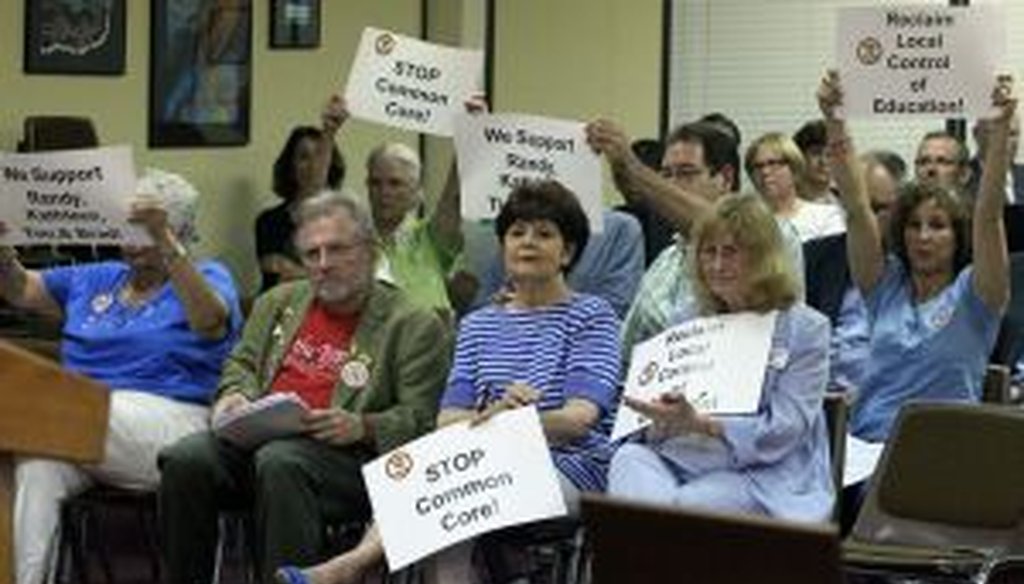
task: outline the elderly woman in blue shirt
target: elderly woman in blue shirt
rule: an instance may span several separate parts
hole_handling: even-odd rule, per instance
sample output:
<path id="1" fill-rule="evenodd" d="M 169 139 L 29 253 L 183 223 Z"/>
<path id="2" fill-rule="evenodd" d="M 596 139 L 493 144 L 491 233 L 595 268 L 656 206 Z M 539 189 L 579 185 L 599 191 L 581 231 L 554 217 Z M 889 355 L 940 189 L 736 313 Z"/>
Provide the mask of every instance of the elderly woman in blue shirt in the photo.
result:
<path id="1" fill-rule="evenodd" d="M 730 195 L 722 199 L 698 222 L 691 240 L 694 249 L 692 267 L 696 303 L 684 311 L 676 322 L 707 315 L 778 310 L 757 412 L 747 416 L 717 416 L 699 412 L 679 394 L 665 394 L 650 402 L 626 398 L 627 405 L 652 419 L 653 424 L 638 440 L 621 445 L 611 462 L 608 491 L 613 496 L 667 505 L 808 521 L 824 521 L 831 515 L 834 500 L 823 399 L 828 379 L 829 322 L 823 315 L 797 302 L 797 285 L 787 262 L 780 232 L 768 208 L 754 196 Z"/>
<path id="2" fill-rule="evenodd" d="M 236 339 L 241 320 L 236 289 L 227 268 L 213 261 L 192 261 L 185 246 L 193 240 L 196 190 L 178 175 L 151 169 L 137 183 L 138 198 L 132 203 L 130 219 L 146 231 L 153 242 L 147 245 L 128 245 L 122 248 L 123 260 L 48 269 L 40 272 L 23 268 L 13 248 L 0 245 L 0 295 L 17 308 L 48 314 L 63 321 L 61 361 L 65 368 L 106 384 L 112 391 L 104 460 L 86 467 L 47 459 L 26 459 L 17 461 L 14 530 L 18 584 L 42 584 L 51 566 L 61 501 L 97 482 L 141 490 L 154 489 L 160 479 L 155 460 L 160 448 L 207 426 L 209 400 L 219 378 L 222 361 Z M 0 222 L 0 236 L 7 228 Z"/>

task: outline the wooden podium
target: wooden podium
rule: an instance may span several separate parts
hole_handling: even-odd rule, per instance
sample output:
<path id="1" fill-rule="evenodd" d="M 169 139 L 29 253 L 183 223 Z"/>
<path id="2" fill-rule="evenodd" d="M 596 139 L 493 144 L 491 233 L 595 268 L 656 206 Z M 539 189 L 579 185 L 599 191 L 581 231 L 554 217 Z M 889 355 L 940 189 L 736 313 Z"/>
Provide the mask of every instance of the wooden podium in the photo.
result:
<path id="1" fill-rule="evenodd" d="M 57 364 L 0 339 L 0 584 L 11 584 L 13 580 L 12 527 L 14 483 L 13 455 L 41 456 L 85 463 L 98 461 L 102 458 L 106 435 L 110 392 L 102 384 L 65 371 Z"/>

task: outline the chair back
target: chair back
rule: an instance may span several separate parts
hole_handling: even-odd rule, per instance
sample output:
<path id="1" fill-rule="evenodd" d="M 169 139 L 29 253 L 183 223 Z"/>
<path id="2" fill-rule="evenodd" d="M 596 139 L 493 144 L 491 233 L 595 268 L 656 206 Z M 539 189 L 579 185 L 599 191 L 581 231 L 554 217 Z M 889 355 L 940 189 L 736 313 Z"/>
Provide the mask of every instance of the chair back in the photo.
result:
<path id="1" fill-rule="evenodd" d="M 592 584 L 619 584 L 625 582 L 757 583 L 764 584 L 836 584 L 842 581 L 839 558 L 839 539 L 835 529 L 820 525 L 800 524 L 747 516 L 717 514 L 628 502 L 586 492 L 582 499 L 582 510 L 589 544 L 592 551 Z"/>
<path id="2" fill-rule="evenodd" d="M 908 404 L 902 409 L 882 456 L 877 473 L 852 531 L 851 539 L 857 542 L 950 549 L 975 549 L 998 554 L 1024 551 L 1024 447 L 1024 411 L 994 405 L 934 402 Z"/>
<path id="3" fill-rule="evenodd" d="M 841 508 L 841 496 L 843 487 L 846 441 L 848 421 L 849 407 L 845 394 L 836 392 L 828 392 L 824 398 L 823 405 L 828 435 L 832 477 L 836 500 L 833 515 L 833 520 L 838 521 Z"/>
<path id="4" fill-rule="evenodd" d="M 18 145 L 19 152 L 33 152 L 54 150 L 77 149 L 95 147 L 99 145 L 99 140 L 94 126 L 90 118 L 70 116 L 30 116 L 25 118 L 23 125 L 24 138 Z"/>

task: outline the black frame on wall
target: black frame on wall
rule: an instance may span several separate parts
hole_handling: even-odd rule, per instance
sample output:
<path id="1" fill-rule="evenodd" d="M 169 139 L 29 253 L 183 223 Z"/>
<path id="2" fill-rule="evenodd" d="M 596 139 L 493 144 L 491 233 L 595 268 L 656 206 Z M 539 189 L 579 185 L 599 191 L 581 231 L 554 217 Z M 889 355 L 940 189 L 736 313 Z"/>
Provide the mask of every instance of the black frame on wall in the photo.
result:
<path id="1" fill-rule="evenodd" d="M 90 0 L 86 2 L 66 0 L 25 0 L 23 71 L 28 74 L 71 74 L 122 75 L 125 70 L 125 50 L 126 0 Z"/>
<path id="2" fill-rule="evenodd" d="M 221 0 L 151 0 L 151 32 L 149 115 L 149 146 L 154 147 L 196 147 L 241 146 L 249 143 L 252 65 L 252 0 L 225 2 Z"/>

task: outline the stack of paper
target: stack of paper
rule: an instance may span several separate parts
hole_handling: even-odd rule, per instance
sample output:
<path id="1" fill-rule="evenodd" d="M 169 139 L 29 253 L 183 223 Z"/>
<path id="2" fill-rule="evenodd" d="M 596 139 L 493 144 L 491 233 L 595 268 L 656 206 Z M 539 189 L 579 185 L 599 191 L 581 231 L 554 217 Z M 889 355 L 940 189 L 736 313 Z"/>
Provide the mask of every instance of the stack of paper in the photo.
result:
<path id="1" fill-rule="evenodd" d="M 236 445 L 245 448 L 253 448 L 273 439 L 298 434 L 305 431 L 303 419 L 308 412 L 308 408 L 303 400 L 294 393 L 272 393 L 260 399 L 232 409 L 213 419 L 212 425 L 215 435 Z"/>

